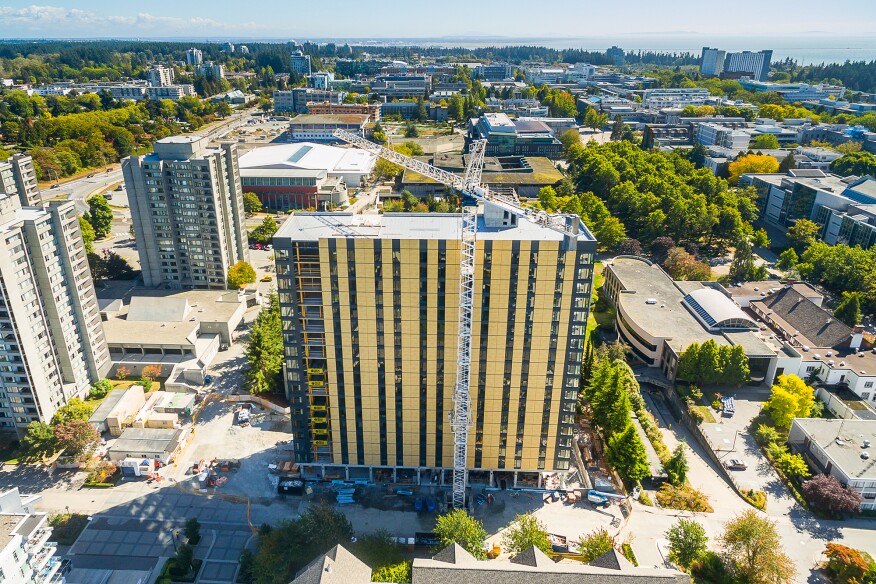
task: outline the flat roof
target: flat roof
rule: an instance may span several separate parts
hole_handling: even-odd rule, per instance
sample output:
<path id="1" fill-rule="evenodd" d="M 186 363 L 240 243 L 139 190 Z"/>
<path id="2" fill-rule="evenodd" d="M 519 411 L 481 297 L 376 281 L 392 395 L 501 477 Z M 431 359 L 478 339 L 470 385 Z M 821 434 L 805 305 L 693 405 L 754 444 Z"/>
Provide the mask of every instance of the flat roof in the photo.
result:
<path id="1" fill-rule="evenodd" d="M 738 285 L 730 285 L 726 286 L 727 291 L 734 297 L 764 297 L 772 292 L 776 292 L 789 285 L 801 295 L 807 298 L 823 298 L 823 295 L 806 283 L 802 282 L 788 283 L 781 283 L 774 280 L 768 280 L 764 281 L 754 281 L 742 283 Z"/>
<path id="2" fill-rule="evenodd" d="M 368 120 L 370 116 L 363 114 L 354 114 L 347 113 L 343 114 L 301 114 L 297 116 L 290 121 L 290 126 L 309 124 L 355 124 L 364 125 Z"/>
<path id="3" fill-rule="evenodd" d="M 126 394 L 130 388 L 118 388 L 111 391 L 107 395 L 90 417 L 88 421 L 91 423 L 103 423 L 112 411 Z"/>
<path id="4" fill-rule="evenodd" d="M 515 157 L 485 157 L 481 177 L 482 184 L 517 185 L 552 185 L 562 180 L 563 175 L 547 157 Z M 438 153 L 432 157 L 426 156 L 415 158 L 461 176 L 465 173 L 466 156 L 458 154 Z M 414 171 L 405 169 L 401 183 L 428 184 L 441 184 L 434 180 Z M 523 158 L 529 165 L 530 169 L 503 169 L 500 158 Z"/>
<path id="5" fill-rule="evenodd" d="M 374 155 L 358 148 L 342 147 L 306 142 L 292 144 L 258 147 L 239 157 L 239 166 L 242 176 L 259 176 L 251 174 L 256 170 L 279 169 L 289 172 L 297 170 L 322 170 L 332 173 L 356 173 L 369 174 L 373 169 L 377 159 Z"/>
<path id="6" fill-rule="evenodd" d="M 792 423 L 801 428 L 830 458 L 834 465 L 850 478 L 868 480 L 876 480 L 876 420 L 858 420 L 795 418 Z M 866 459 L 860 456 L 865 450 L 869 451 L 870 457 Z M 870 448 L 863 448 L 863 440 L 869 440 Z"/>
<path id="7" fill-rule="evenodd" d="M 170 452 L 176 449 L 183 431 L 182 429 L 129 428 L 125 428 L 121 435 L 109 449 L 109 452 L 139 453 Z"/>
<path id="8" fill-rule="evenodd" d="M 187 144 L 197 142 L 203 139 L 203 136 L 197 135 L 177 135 L 164 138 L 157 141 L 158 144 Z"/>
<path id="9" fill-rule="evenodd" d="M 677 351 L 681 351 L 692 343 L 705 341 L 711 339 L 721 346 L 731 344 L 720 334 L 707 331 L 696 318 L 683 304 L 684 294 L 658 265 L 652 264 L 640 258 L 622 257 L 612 259 L 610 266 L 625 290 L 618 293 L 618 302 L 625 313 L 652 337 L 668 339 L 668 343 Z M 698 282 L 688 282 L 691 288 L 703 288 Z M 649 299 L 657 300 L 652 304 L 647 303 Z"/>
<path id="10" fill-rule="evenodd" d="M 133 292 L 130 303 L 119 311 L 108 315 L 103 324 L 107 343 L 111 345 L 137 344 L 160 345 L 193 345 L 202 322 L 228 322 L 243 303 L 234 291 L 178 290 L 170 291 L 137 288 Z M 169 306 L 174 310 L 160 310 L 163 305 Z M 134 308 L 134 319 L 129 318 Z"/>
<path id="11" fill-rule="evenodd" d="M 322 239 L 357 237 L 374 239 L 459 240 L 462 215 L 453 213 L 386 213 L 379 215 L 365 215 L 345 213 L 293 213 L 274 236 L 274 241 L 286 239 L 294 241 L 318 241 Z M 499 228 L 485 226 L 483 215 L 478 214 L 477 238 L 481 240 L 508 240 L 563 241 L 564 234 L 554 229 L 540 225 L 524 217 L 520 217 L 516 226 Z M 583 241 L 592 240 L 592 236 L 583 229 L 578 238 Z"/>

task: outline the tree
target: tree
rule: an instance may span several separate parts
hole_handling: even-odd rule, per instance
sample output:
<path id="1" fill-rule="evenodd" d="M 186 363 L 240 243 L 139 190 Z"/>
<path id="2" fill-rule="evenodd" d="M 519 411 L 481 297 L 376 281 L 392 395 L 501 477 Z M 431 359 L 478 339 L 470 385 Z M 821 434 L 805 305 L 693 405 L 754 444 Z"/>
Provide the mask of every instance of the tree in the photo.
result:
<path id="1" fill-rule="evenodd" d="M 116 370 L 116 379 L 120 381 L 125 381 L 132 371 L 129 368 L 123 365 L 119 365 Z"/>
<path id="2" fill-rule="evenodd" d="M 750 380 L 750 370 L 749 361 L 744 349 L 741 345 L 735 345 L 731 347 L 725 346 L 720 347 L 721 359 L 721 377 L 726 385 L 740 386 L 746 383 Z"/>
<path id="3" fill-rule="evenodd" d="M 230 267 L 228 271 L 227 282 L 227 288 L 233 290 L 242 289 L 248 284 L 256 282 L 256 273 L 250 264 L 243 260 L 240 260 Z"/>
<path id="4" fill-rule="evenodd" d="M 88 215 L 83 216 L 79 216 L 78 220 L 85 250 L 87 254 L 95 252 L 93 244 L 96 238 L 95 232 L 90 222 Z"/>
<path id="5" fill-rule="evenodd" d="M 412 582 L 411 562 L 404 561 L 399 563 L 386 566 L 379 567 L 372 572 L 372 582 L 389 582 L 403 584 Z"/>
<path id="6" fill-rule="evenodd" d="M 602 528 L 582 535 L 578 542 L 579 552 L 584 562 L 590 562 L 614 548 L 614 540 L 604 528 Z"/>
<path id="7" fill-rule="evenodd" d="M 255 394 L 268 392 L 275 393 L 281 391 L 283 386 L 280 376 L 284 362 L 282 330 L 280 318 L 280 308 L 277 295 L 274 293 L 269 296 L 267 305 L 263 307 L 253 324 L 246 345 L 246 358 L 248 365 L 244 372 L 244 377 L 251 393 Z"/>
<path id="8" fill-rule="evenodd" d="M 651 474 L 646 451 L 644 445 L 641 440 L 633 425 L 629 424 L 624 431 L 611 437 L 608 442 L 607 455 L 607 460 L 617 471 L 620 476 L 628 483 L 634 484 L 647 477 Z"/>
<path id="9" fill-rule="evenodd" d="M 106 199 L 101 195 L 96 195 L 88 199 L 89 211 L 89 219 L 96 237 L 101 239 L 110 234 L 112 227 L 113 213 Z"/>
<path id="10" fill-rule="evenodd" d="M 669 559 L 677 565 L 687 569 L 706 552 L 708 540 L 704 527 L 693 519 L 682 518 L 665 532 L 665 536 L 669 543 Z"/>
<path id="11" fill-rule="evenodd" d="M 152 381 L 156 379 L 161 376 L 162 370 L 162 366 L 154 364 L 144 366 L 141 372 L 141 376 Z"/>
<path id="12" fill-rule="evenodd" d="M 782 173 L 786 173 L 789 171 L 797 168 L 797 163 L 793 152 L 789 152 L 785 158 L 783 158 L 779 165 L 779 169 L 778 172 Z"/>
<path id="13" fill-rule="evenodd" d="M 711 276 L 711 269 L 707 263 L 698 261 L 689 253 L 684 249 L 680 247 L 670 249 L 663 264 L 669 275 L 678 280 L 709 280 Z"/>
<path id="14" fill-rule="evenodd" d="M 626 255 L 641 256 L 643 252 L 641 243 L 636 239 L 629 238 L 624 240 L 618 245 L 616 250 L 619 255 Z"/>
<path id="15" fill-rule="evenodd" d="M 821 228 L 819 225 L 808 219 L 796 219 L 788 229 L 786 235 L 789 243 L 798 254 L 802 253 L 812 245 L 820 234 Z"/>
<path id="16" fill-rule="evenodd" d="M 545 525 L 541 522 L 530 512 L 516 517 L 514 522 L 503 535 L 502 541 L 505 548 L 513 557 L 534 546 L 547 554 L 551 553 L 552 547 Z"/>
<path id="17" fill-rule="evenodd" d="M 776 530 L 774 522 L 752 510 L 748 510 L 728 522 L 719 540 L 722 546 L 726 565 L 736 577 L 753 584 L 783 584 L 793 582 L 795 574 L 794 564 L 782 548 L 781 538 Z"/>
<path id="18" fill-rule="evenodd" d="M 676 247 L 674 240 L 670 237 L 666 236 L 662 236 L 654 239 L 651 245 L 651 254 L 655 261 L 661 264 L 665 261 L 668 255 L 669 251 Z"/>
<path id="19" fill-rule="evenodd" d="M 25 453 L 27 458 L 35 460 L 40 460 L 53 454 L 58 449 L 55 440 L 53 428 L 50 425 L 36 421 L 32 421 L 27 427 L 27 430 L 21 442 L 22 448 Z"/>
<path id="20" fill-rule="evenodd" d="M 855 292 L 843 292 L 843 299 L 834 311 L 834 316 L 839 320 L 851 327 L 858 325 L 861 321 L 861 306 L 859 293 Z"/>
<path id="21" fill-rule="evenodd" d="M 729 170 L 730 176 L 728 180 L 729 184 L 736 185 L 740 177 L 744 174 L 768 174 L 777 173 L 779 168 L 779 162 L 773 157 L 768 155 L 749 154 L 738 157 L 734 162 L 729 163 Z"/>
<path id="22" fill-rule="evenodd" d="M 232 111 L 231 107 L 227 102 L 221 101 L 215 106 L 214 114 L 222 118 L 226 118 L 227 116 L 231 115 Z"/>
<path id="23" fill-rule="evenodd" d="M 779 149 L 779 144 L 775 135 L 769 134 L 762 134 L 755 137 L 751 142 L 749 146 L 749 150 L 754 150 Z"/>
<path id="24" fill-rule="evenodd" d="M 863 497 L 849 486 L 841 484 L 836 478 L 830 475 L 819 474 L 802 484 L 802 491 L 807 503 L 823 511 L 834 513 L 855 513 L 860 512 L 860 507 Z"/>
<path id="25" fill-rule="evenodd" d="M 800 377 L 790 374 L 778 376 L 776 384 L 772 386 L 771 396 L 764 406 L 771 414 L 777 426 L 790 429 L 792 419 L 808 417 L 815 400 L 813 388 L 807 385 Z"/>
<path id="26" fill-rule="evenodd" d="M 269 243 L 278 229 L 278 225 L 272 216 L 266 216 L 258 226 L 249 233 L 249 239 L 256 243 L 265 244 Z"/>
<path id="27" fill-rule="evenodd" d="M 627 236 L 626 231 L 622 222 L 617 218 L 613 216 L 606 216 L 593 230 L 601 250 L 614 250 Z"/>
<path id="28" fill-rule="evenodd" d="M 55 425 L 70 422 L 76 420 L 87 421 L 93 412 L 93 407 L 78 398 L 71 398 L 67 403 L 56 411 L 50 424 Z"/>
<path id="29" fill-rule="evenodd" d="M 101 399 L 107 395 L 112 389 L 112 384 L 108 379 L 104 378 L 98 381 L 93 385 L 91 387 L 89 393 L 89 399 Z"/>
<path id="30" fill-rule="evenodd" d="M 56 445 L 59 449 L 63 449 L 65 454 L 78 460 L 86 460 L 100 440 L 100 436 L 96 429 L 86 421 L 77 419 L 67 422 L 55 424 L 53 431 Z"/>
<path id="31" fill-rule="evenodd" d="M 192 569 L 192 565 L 194 558 L 194 550 L 190 545 L 183 543 L 178 546 L 175 554 L 173 566 L 170 571 L 177 577 L 187 576 Z"/>
<path id="32" fill-rule="evenodd" d="M 774 462 L 777 469 L 788 478 L 807 478 L 812 475 L 805 461 L 801 455 L 784 452 L 777 457 Z"/>
<path id="33" fill-rule="evenodd" d="M 779 432 L 774 428 L 765 424 L 759 424 L 754 433 L 756 441 L 760 444 L 766 446 L 777 443 L 779 439 Z"/>
<path id="34" fill-rule="evenodd" d="M 833 543 L 828 543 L 824 554 L 828 559 L 826 570 L 832 576 L 831 581 L 837 584 L 848 584 L 871 583 L 876 582 L 876 564 L 870 554 L 841 544 Z"/>
<path id="35" fill-rule="evenodd" d="M 263 207 L 258 195 L 252 192 L 243 192 L 243 201 L 245 213 L 250 214 L 263 212 Z"/>
<path id="36" fill-rule="evenodd" d="M 830 163 L 830 170 L 835 173 L 844 176 L 848 176 L 852 175 L 859 176 L 866 176 L 864 175 L 876 176 L 876 156 L 868 152 L 855 152 L 844 155 Z"/>
<path id="37" fill-rule="evenodd" d="M 679 443 L 673 451 L 671 457 L 665 462 L 663 466 L 670 484 L 677 487 L 682 486 L 686 481 L 686 476 L 688 469 L 688 463 L 686 457 L 685 447 L 683 443 Z"/>
<path id="38" fill-rule="evenodd" d="M 754 247 L 766 248 L 769 247 L 770 243 L 766 229 L 760 228 L 754 232 L 752 243 Z"/>
<path id="39" fill-rule="evenodd" d="M 761 266 L 756 266 L 751 244 L 747 237 L 741 237 L 736 241 L 734 254 L 729 271 L 729 276 L 730 280 L 737 282 L 755 281 L 765 279 L 767 275 L 766 269 Z"/>
<path id="40" fill-rule="evenodd" d="M 575 128 L 564 131 L 560 136 L 559 139 L 563 146 L 563 151 L 566 155 L 570 152 L 573 146 L 581 146 L 581 140 L 579 131 Z"/>
<path id="41" fill-rule="evenodd" d="M 799 260 L 799 257 L 793 248 L 788 248 L 780 254 L 777 262 L 776 263 L 776 267 L 783 270 L 787 270 L 795 268 Z"/>
<path id="42" fill-rule="evenodd" d="M 409 122 L 405 129 L 404 136 L 407 138 L 414 138 L 419 136 L 419 132 L 415 124 Z"/>
<path id="43" fill-rule="evenodd" d="M 595 424 L 604 429 L 607 438 L 624 431 L 631 424 L 630 417 L 632 410 L 626 385 L 626 376 L 623 368 L 627 366 L 619 362 L 614 362 L 609 365 L 610 369 L 608 375 L 595 377 L 593 387 L 590 394 L 593 413 L 592 418 Z"/>
<path id="44" fill-rule="evenodd" d="M 196 517 L 191 517 L 186 522 L 183 532 L 188 541 L 189 544 L 196 545 L 200 540 L 200 523 Z"/>
<path id="45" fill-rule="evenodd" d="M 621 140 L 624 134 L 626 127 L 620 115 L 617 115 L 614 120 L 614 121 L 610 138 L 611 141 L 616 141 Z"/>
<path id="46" fill-rule="evenodd" d="M 471 554 L 478 559 L 487 559 L 483 548 L 487 535 L 481 522 L 471 517 L 463 509 L 456 509 L 437 517 L 434 532 L 439 540 L 438 549 L 444 549 L 454 543 L 458 544 Z"/>

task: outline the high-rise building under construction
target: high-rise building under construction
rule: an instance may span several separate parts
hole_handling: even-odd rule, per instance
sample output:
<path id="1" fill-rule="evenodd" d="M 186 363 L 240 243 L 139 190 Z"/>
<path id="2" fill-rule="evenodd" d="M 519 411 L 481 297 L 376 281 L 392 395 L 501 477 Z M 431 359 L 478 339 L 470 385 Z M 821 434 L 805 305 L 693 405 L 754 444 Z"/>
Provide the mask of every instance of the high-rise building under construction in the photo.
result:
<path id="1" fill-rule="evenodd" d="M 453 434 L 451 427 L 458 341 L 460 214 L 412 214 L 357 215 L 333 213 L 302 213 L 291 216 L 274 237 L 278 288 L 284 333 L 286 391 L 291 402 L 296 461 L 320 466 L 324 475 L 373 478 L 377 468 L 411 477 L 453 468 Z M 539 474 L 570 469 L 574 421 L 592 282 L 596 241 L 578 219 L 564 231 L 498 211 L 498 216 L 479 214 L 475 263 L 470 396 L 473 422 L 469 431 L 468 464 L 472 481 L 510 486 L 518 480 L 536 481 Z"/>

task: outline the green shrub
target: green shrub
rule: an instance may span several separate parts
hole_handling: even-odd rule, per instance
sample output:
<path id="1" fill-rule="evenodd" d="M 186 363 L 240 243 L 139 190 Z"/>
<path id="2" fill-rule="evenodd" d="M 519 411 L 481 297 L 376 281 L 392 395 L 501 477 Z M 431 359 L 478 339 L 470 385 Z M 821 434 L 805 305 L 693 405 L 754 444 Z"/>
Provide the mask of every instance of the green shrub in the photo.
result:
<path id="1" fill-rule="evenodd" d="M 766 493 L 762 491 L 758 491 L 750 489 L 740 491 L 742 496 L 748 503 L 757 508 L 765 511 L 767 503 Z"/>
<path id="2" fill-rule="evenodd" d="M 716 399 L 711 403 L 711 407 L 715 410 L 717 411 L 721 411 L 722 409 L 722 405 L 720 401 Z"/>
<path id="3" fill-rule="evenodd" d="M 713 512 L 714 510 L 710 504 L 707 496 L 689 485 L 684 485 L 677 488 L 665 482 L 660 488 L 656 495 L 657 499 L 661 506 L 672 509 L 684 510 L 700 512 Z"/>
<path id="4" fill-rule="evenodd" d="M 640 494 L 639 498 L 639 502 L 644 505 L 649 506 L 653 506 L 653 502 L 647 492 L 643 491 Z"/>

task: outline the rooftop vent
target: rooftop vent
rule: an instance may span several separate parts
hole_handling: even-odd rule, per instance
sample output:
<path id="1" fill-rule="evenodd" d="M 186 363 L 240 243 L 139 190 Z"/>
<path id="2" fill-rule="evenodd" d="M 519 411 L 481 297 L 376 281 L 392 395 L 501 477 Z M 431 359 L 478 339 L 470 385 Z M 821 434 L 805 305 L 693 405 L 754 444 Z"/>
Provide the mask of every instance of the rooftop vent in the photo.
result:
<path id="1" fill-rule="evenodd" d="M 861 454 L 861 458 L 865 460 L 869 459 L 870 456 L 869 453 L 870 452 L 864 451 Z"/>
<path id="2" fill-rule="evenodd" d="M 828 318 L 826 322 L 826 324 L 830 324 L 832 323 L 832 319 Z"/>
<path id="3" fill-rule="evenodd" d="M 814 356 L 816 359 L 820 359 L 821 358 L 820 354 L 814 354 Z"/>
<path id="4" fill-rule="evenodd" d="M 871 443 L 870 444 L 870 440 L 866 439 L 864 439 L 863 442 L 863 448 L 869 448 Z"/>
<path id="5" fill-rule="evenodd" d="M 845 442 L 842 438 L 838 437 L 835 440 L 836 444 L 839 446 L 845 446 Z"/>
<path id="6" fill-rule="evenodd" d="M 841 366 L 841 367 L 846 365 L 845 361 L 840 361 L 839 366 Z"/>
<path id="7" fill-rule="evenodd" d="M 655 305 L 657 302 L 658 301 L 654 298 L 650 298 L 646 299 L 646 304 L 651 305 Z"/>
<path id="8" fill-rule="evenodd" d="M 810 349 L 810 347 L 803 344 L 802 349 L 804 352 L 808 352 Z"/>
<path id="9" fill-rule="evenodd" d="M 859 372 L 863 375 L 866 374 L 866 371 L 862 370 Z"/>
<path id="10" fill-rule="evenodd" d="M 827 351 L 826 354 L 827 357 L 831 357 L 833 353 L 831 352 L 833 351 Z"/>
<path id="11" fill-rule="evenodd" d="M 754 287 L 754 291 L 759 291 L 759 287 Z"/>
<path id="12" fill-rule="evenodd" d="M 833 360 L 829 360 L 828 362 L 829 366 L 833 366 L 835 363 L 835 361 Z"/>

